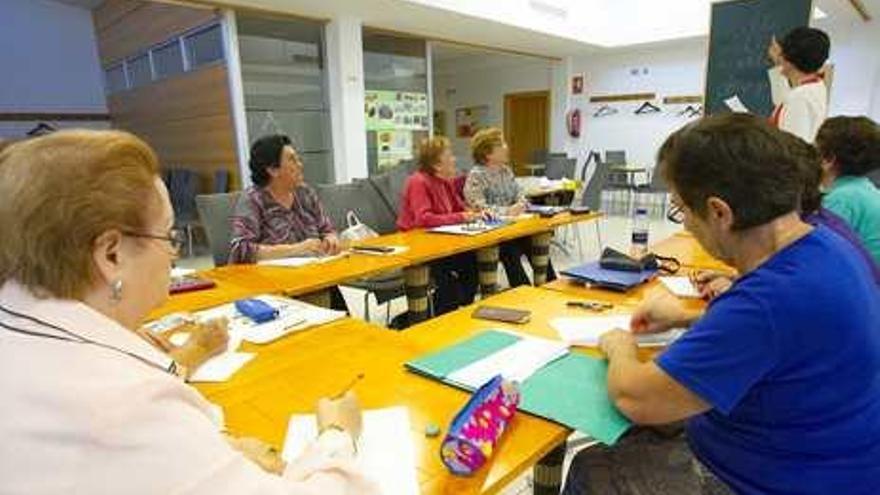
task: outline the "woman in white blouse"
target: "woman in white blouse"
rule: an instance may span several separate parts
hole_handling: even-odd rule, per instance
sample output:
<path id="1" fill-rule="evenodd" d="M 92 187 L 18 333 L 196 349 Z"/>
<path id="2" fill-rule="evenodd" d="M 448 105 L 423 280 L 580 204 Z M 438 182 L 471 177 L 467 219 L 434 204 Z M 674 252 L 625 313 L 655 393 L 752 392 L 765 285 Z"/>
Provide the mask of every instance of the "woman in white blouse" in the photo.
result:
<path id="1" fill-rule="evenodd" d="M 267 445 L 253 439 L 228 439 L 213 417 L 210 403 L 178 376 L 174 361 L 137 332 L 143 318 L 167 297 L 171 262 L 176 258 L 173 215 L 166 189 L 158 175 L 157 158 L 147 145 L 130 134 L 110 131 L 65 131 L 12 145 L 0 154 L 0 275 L 0 395 L 3 403 L 0 423 L 0 494 L 79 493 L 332 494 L 375 492 L 375 486 L 353 466 L 354 439 L 360 429 L 360 414 L 353 396 L 320 403 L 319 419 L 324 431 L 303 457 L 285 466 Z"/>
<path id="2" fill-rule="evenodd" d="M 828 90 L 823 73 L 824 65 L 828 58 L 830 49 L 830 40 L 827 34 L 815 28 L 801 27 L 788 32 L 779 42 L 773 39 L 767 53 L 775 65 L 769 72 L 772 96 L 775 107 L 770 119 L 772 124 L 799 137 L 807 142 L 812 143 L 820 126 L 827 116 Z"/>

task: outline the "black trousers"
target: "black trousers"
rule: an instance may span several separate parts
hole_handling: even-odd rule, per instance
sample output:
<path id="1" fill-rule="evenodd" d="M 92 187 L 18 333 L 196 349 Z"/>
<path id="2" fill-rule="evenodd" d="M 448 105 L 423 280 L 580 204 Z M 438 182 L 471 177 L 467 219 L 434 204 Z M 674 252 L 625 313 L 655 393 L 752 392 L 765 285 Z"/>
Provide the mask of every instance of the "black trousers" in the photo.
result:
<path id="1" fill-rule="evenodd" d="M 454 255 L 430 263 L 429 268 L 431 277 L 436 285 L 433 297 L 434 314 L 439 315 L 449 312 L 473 302 L 478 288 L 478 278 L 477 259 L 475 253 L 468 252 Z"/>
<path id="2" fill-rule="evenodd" d="M 524 268 L 521 260 L 523 256 L 529 257 L 531 250 L 531 240 L 528 236 L 508 241 L 502 243 L 499 248 L 499 259 L 505 271 L 510 287 L 515 287 L 523 285 L 531 285 L 531 282 Z M 552 281 L 557 278 L 551 262 L 548 259 L 547 281 Z"/>

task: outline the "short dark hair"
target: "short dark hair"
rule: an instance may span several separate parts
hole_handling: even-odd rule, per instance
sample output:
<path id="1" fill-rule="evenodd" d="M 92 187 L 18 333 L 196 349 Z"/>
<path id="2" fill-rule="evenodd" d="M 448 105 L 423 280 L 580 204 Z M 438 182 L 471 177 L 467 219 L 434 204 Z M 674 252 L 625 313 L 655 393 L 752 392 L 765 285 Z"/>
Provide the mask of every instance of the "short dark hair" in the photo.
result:
<path id="1" fill-rule="evenodd" d="M 826 33 L 818 29 L 806 27 L 798 27 L 787 33 L 780 42 L 781 47 L 784 58 L 801 71 L 807 73 L 817 72 L 825 63 L 828 58 L 830 47 L 830 39 Z"/>
<path id="2" fill-rule="evenodd" d="M 769 125 L 766 120 L 749 114 L 726 113 L 704 118 L 675 131 L 662 145 L 658 154 L 658 162 L 665 180 L 677 191 L 685 205 L 702 217 L 706 216 L 706 200 L 713 196 L 723 199 L 734 212 L 733 230 L 742 230 L 764 224 L 782 215 L 797 210 L 800 197 L 801 185 L 799 168 L 779 130 Z"/>
<path id="3" fill-rule="evenodd" d="M 249 167 L 251 171 L 251 179 L 254 184 L 260 187 L 268 185 L 270 176 L 267 170 L 270 168 L 279 168 L 281 156 L 284 147 L 288 145 L 293 145 L 291 139 L 285 135 L 277 134 L 262 137 L 255 141 L 251 147 L 250 152 Z"/>
<path id="4" fill-rule="evenodd" d="M 853 117 L 837 116 L 826 120 L 819 129 L 816 139 L 817 146 L 822 157 L 827 160 L 833 160 L 836 164 L 840 175 L 859 176 L 865 175 L 880 167 L 880 126 L 872 120 L 864 116 Z"/>
<path id="5" fill-rule="evenodd" d="M 796 161 L 800 170 L 802 186 L 800 208 L 801 212 L 806 214 L 815 212 L 821 207 L 822 193 L 820 189 L 822 178 L 821 158 L 815 147 L 798 136 L 784 131 L 781 136 L 787 141 L 791 155 Z"/>

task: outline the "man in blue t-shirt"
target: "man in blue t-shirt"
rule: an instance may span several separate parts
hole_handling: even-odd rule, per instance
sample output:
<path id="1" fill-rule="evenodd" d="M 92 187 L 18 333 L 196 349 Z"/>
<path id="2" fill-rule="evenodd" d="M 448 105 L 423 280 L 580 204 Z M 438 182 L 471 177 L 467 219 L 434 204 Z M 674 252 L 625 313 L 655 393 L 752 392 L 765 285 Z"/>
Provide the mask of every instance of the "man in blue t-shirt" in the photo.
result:
<path id="1" fill-rule="evenodd" d="M 854 247 L 825 227 L 814 227 L 802 222 L 797 213 L 800 185 L 796 159 L 789 154 L 779 132 L 758 118 L 742 114 L 727 114 L 706 118 L 675 132 L 662 146 L 658 160 L 671 191 L 672 201 L 683 210 L 685 226 L 707 251 L 736 268 L 742 275 L 729 291 L 715 299 L 704 313 L 690 312 L 669 295 L 647 300 L 634 313 L 631 332 L 616 330 L 602 336 L 601 347 L 609 360 L 608 389 L 618 408 L 636 424 L 653 425 L 686 420 L 686 437 L 700 469 L 707 469 L 733 492 L 744 494 L 880 494 L 880 290 Z M 640 362 L 632 333 L 656 332 L 691 324 L 688 331 L 652 362 Z M 566 488 L 567 493 L 599 493 L 578 465 L 589 462 L 576 458 Z"/>

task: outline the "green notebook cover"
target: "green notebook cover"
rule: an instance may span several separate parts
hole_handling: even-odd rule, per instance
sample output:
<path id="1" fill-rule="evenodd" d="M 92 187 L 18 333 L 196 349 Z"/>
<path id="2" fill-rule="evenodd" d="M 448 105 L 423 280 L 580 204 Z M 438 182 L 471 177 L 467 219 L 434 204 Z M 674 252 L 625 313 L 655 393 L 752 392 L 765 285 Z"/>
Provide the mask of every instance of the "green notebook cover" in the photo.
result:
<path id="1" fill-rule="evenodd" d="M 631 424 L 615 407 L 608 396 L 606 386 L 607 362 L 579 354 L 571 353 L 541 368 L 521 385 L 522 399 L 519 407 L 523 410 L 583 432 L 608 445 L 613 445 Z M 485 331 L 471 338 L 407 363 L 409 369 L 445 382 L 445 377 L 457 370 L 482 359 L 520 340 L 516 335 L 499 331 Z"/>

